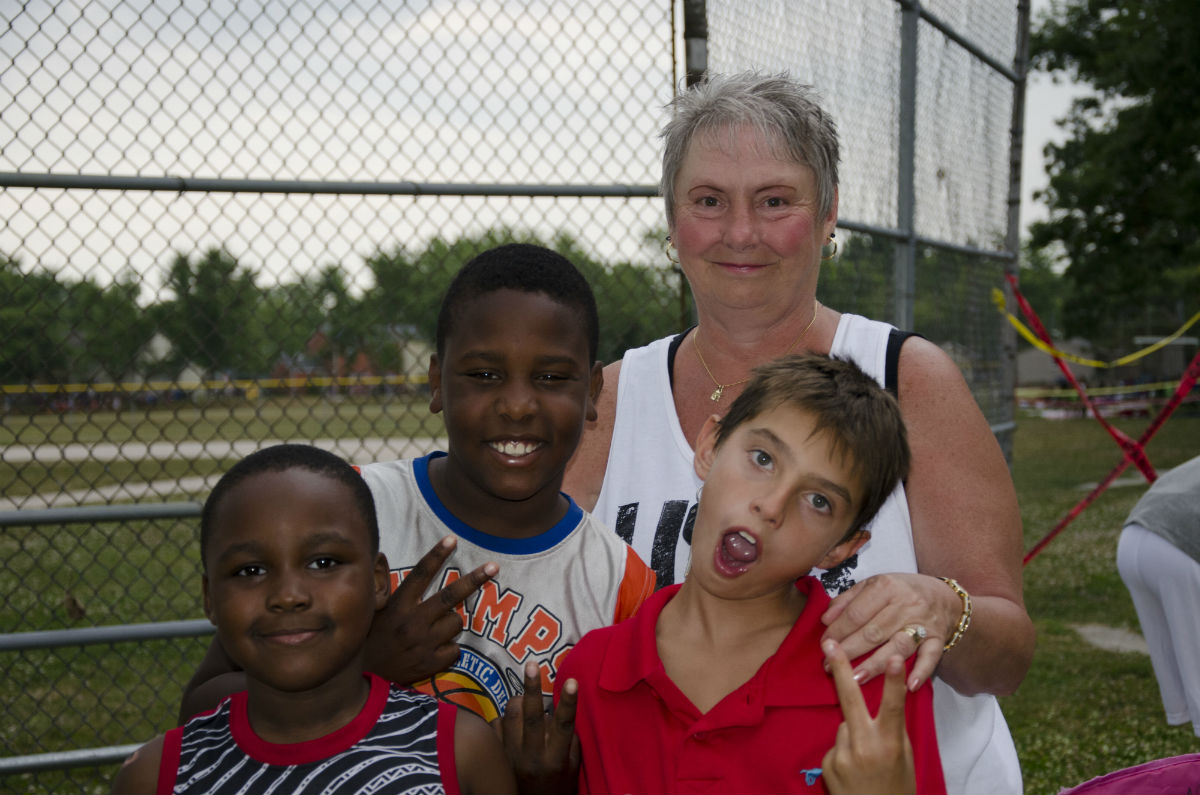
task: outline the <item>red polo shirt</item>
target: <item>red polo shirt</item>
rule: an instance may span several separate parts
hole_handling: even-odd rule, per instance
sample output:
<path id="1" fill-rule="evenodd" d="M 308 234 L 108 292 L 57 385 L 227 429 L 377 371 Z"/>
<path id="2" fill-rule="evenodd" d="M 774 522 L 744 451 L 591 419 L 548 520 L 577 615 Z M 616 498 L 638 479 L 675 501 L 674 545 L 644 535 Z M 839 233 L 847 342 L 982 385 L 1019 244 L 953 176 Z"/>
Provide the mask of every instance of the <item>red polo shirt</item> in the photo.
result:
<path id="1" fill-rule="evenodd" d="M 807 576 L 796 583 L 808 598 L 804 611 L 775 654 L 749 680 L 703 715 L 667 676 L 657 651 L 654 631 L 660 612 L 681 586 L 663 588 L 646 601 L 633 619 L 587 633 L 567 656 L 556 677 L 556 700 L 562 682 L 575 677 L 580 689 L 575 727 L 581 746 L 580 793 L 827 793 L 820 770 L 824 754 L 833 746 L 842 715 L 832 677 L 824 672 L 819 640 L 824 628 L 819 619 L 830 600 L 817 579 Z M 906 703 L 907 730 L 913 749 L 918 793 L 945 793 L 945 788 L 934 728 L 931 688 L 927 682 L 917 693 L 909 693 Z M 877 677 L 863 687 L 864 699 L 874 715 L 882 697 L 883 677 Z"/>

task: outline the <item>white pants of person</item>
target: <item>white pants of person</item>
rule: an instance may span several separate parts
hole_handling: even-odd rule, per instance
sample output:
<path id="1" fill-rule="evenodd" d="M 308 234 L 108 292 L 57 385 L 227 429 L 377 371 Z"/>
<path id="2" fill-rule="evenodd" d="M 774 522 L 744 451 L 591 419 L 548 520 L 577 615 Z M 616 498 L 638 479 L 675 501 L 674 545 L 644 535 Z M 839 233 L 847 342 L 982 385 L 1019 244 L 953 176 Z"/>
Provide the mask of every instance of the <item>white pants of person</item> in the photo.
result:
<path id="1" fill-rule="evenodd" d="M 1147 643 L 1154 672 L 1157 679 L 1168 723 L 1176 726 L 1191 721 L 1196 735 L 1200 737 L 1200 564 L 1161 537 L 1136 524 L 1127 524 L 1121 533 L 1117 553 L 1118 571 L 1130 593 Z"/>

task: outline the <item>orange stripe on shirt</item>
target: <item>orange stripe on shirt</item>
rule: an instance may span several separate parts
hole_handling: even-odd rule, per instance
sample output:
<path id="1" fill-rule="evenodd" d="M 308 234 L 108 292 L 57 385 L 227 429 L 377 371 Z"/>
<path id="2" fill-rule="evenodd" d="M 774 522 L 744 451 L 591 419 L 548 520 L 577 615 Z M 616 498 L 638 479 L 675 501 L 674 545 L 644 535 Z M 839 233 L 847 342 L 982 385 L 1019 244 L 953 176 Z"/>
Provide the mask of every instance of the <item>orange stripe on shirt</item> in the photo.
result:
<path id="1" fill-rule="evenodd" d="M 654 571 L 647 566 L 631 547 L 627 545 L 625 568 L 618 594 L 613 623 L 618 623 L 632 616 L 642 604 L 655 590 L 656 578 Z"/>

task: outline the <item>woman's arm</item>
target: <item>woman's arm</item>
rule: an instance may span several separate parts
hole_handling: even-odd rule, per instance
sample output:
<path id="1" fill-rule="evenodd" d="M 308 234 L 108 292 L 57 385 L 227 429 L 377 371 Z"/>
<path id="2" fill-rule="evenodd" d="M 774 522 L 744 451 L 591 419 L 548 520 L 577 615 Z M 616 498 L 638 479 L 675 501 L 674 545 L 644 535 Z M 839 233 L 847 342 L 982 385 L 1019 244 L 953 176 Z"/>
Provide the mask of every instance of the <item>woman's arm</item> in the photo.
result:
<path id="1" fill-rule="evenodd" d="M 919 683 L 927 676 L 940 655 L 937 673 L 959 692 L 1004 695 L 1015 691 L 1032 662 L 1036 635 L 1022 597 L 1022 530 L 1015 491 L 1001 450 L 956 366 L 935 344 L 914 337 L 902 347 L 899 368 L 900 403 L 912 452 L 912 468 L 906 487 L 919 575 L 882 575 L 868 579 L 834 600 L 827 615 L 828 636 L 841 641 L 851 658 L 878 646 L 878 651 L 859 667 L 869 677 L 881 673 L 889 653 L 912 654 L 913 642 L 901 629 L 919 623 L 929 630 L 913 674 Z M 974 611 L 969 628 L 951 650 L 941 654 L 941 646 L 952 635 L 963 611 L 961 598 L 937 577 L 954 577 L 970 595 Z"/>
<path id="2" fill-rule="evenodd" d="M 122 795 L 153 795 L 157 792 L 158 778 L 165 736 L 159 735 L 138 749 L 125 761 L 115 777 L 112 787 L 112 792 Z"/>
<path id="3" fill-rule="evenodd" d="M 596 402 L 598 417 L 596 421 L 586 423 L 578 448 L 569 462 L 565 473 L 562 490 L 569 495 L 585 510 L 591 511 L 596 504 L 603 484 L 615 420 L 617 390 L 621 361 L 616 361 L 604 367 L 604 386 Z"/>
<path id="4" fill-rule="evenodd" d="M 913 453 L 913 468 L 906 486 L 919 573 L 955 578 L 971 596 L 973 608 L 972 624 L 956 646 L 942 657 L 938 675 L 965 695 L 982 692 L 1004 695 L 1015 691 L 1032 663 L 1036 633 L 1023 601 L 1023 536 L 1017 496 L 1002 451 L 957 367 L 941 349 L 924 339 L 915 339 L 900 350 L 900 403 Z M 954 628 L 962 611 L 961 599 L 944 583 L 936 581 L 941 599 L 948 607 L 950 619 L 945 626 Z"/>
<path id="5" fill-rule="evenodd" d="M 517 793 L 516 781 L 499 736 L 482 718 L 466 709 L 459 709 L 454 721 L 455 764 L 461 791 L 464 795 L 487 793 Z"/>
<path id="6" fill-rule="evenodd" d="M 178 718 L 180 726 L 196 714 L 212 709 L 226 696 L 246 689 L 246 678 L 240 667 L 227 654 L 218 639 L 214 636 L 200 664 L 184 688 Z"/>

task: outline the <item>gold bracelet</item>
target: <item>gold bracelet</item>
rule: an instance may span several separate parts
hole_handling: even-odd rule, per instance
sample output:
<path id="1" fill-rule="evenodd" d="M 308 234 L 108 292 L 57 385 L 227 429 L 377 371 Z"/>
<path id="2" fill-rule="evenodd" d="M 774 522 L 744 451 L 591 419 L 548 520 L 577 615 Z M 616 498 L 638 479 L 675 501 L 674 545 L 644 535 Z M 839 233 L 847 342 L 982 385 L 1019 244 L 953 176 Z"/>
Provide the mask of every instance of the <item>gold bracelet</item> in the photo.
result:
<path id="1" fill-rule="evenodd" d="M 948 651 L 958 643 L 970 624 L 972 613 L 972 605 L 970 595 L 959 584 L 954 578 L 938 577 L 944 582 L 961 598 L 963 610 L 955 630 L 944 646 L 944 651 Z"/>

